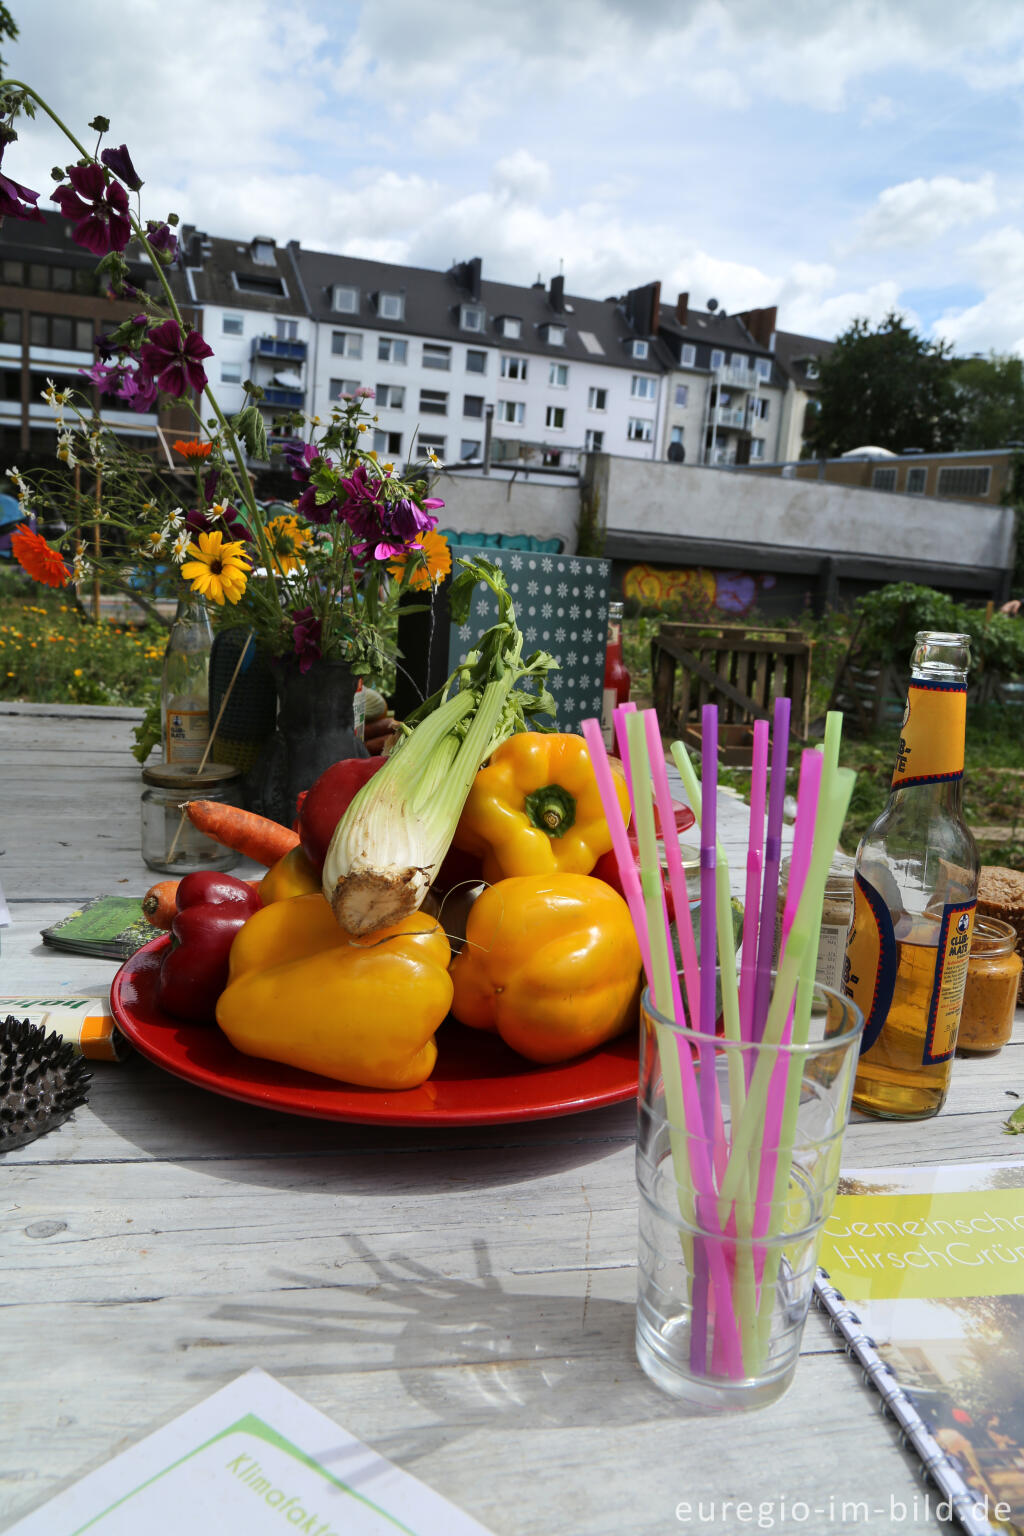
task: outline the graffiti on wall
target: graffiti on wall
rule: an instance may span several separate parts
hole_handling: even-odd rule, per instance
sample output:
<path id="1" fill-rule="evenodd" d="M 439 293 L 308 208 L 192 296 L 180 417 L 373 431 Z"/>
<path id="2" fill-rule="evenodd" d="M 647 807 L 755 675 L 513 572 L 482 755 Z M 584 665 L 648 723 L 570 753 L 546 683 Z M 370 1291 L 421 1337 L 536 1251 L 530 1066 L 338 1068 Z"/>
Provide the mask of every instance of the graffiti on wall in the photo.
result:
<path id="1" fill-rule="evenodd" d="M 775 577 L 769 574 L 755 575 L 747 572 L 714 570 L 706 568 L 668 569 L 645 564 L 631 566 L 625 573 L 623 584 L 624 597 L 636 601 L 646 607 L 665 608 L 675 607 L 694 608 L 741 616 L 746 614 L 755 606 L 759 591 L 775 586 Z"/>

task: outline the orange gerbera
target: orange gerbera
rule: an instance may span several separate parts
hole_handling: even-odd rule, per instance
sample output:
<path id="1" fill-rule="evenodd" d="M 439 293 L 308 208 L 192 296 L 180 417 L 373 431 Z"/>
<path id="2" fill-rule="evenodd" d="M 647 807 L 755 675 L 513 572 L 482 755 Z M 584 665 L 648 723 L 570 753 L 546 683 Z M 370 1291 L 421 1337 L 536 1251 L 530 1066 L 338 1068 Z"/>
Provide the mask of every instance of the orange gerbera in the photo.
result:
<path id="1" fill-rule="evenodd" d="M 67 584 L 70 573 L 61 555 L 49 545 L 45 539 L 30 529 L 19 528 L 11 535 L 11 550 L 17 560 L 34 580 L 57 589 Z"/>
<path id="2" fill-rule="evenodd" d="M 403 556 L 388 566 L 389 573 L 397 578 L 402 578 L 409 557 L 416 561 L 408 586 L 418 590 L 428 589 L 450 573 L 452 564 L 449 545 L 443 535 L 433 530 L 421 535 L 420 540 L 422 547 L 419 551 L 413 551 L 410 556 Z"/>
<path id="3" fill-rule="evenodd" d="M 173 449 L 189 460 L 204 460 L 210 455 L 212 448 L 212 443 L 195 440 L 178 440 L 173 443 Z"/>

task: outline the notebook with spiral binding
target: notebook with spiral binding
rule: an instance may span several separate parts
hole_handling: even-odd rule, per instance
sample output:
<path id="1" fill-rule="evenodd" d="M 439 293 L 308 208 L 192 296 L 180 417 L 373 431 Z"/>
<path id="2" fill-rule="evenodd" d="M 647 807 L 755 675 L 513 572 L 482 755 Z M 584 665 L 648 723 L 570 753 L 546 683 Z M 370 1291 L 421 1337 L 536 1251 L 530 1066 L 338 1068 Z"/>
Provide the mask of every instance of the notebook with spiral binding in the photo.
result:
<path id="1" fill-rule="evenodd" d="M 929 1495 L 929 1513 L 956 1521 L 972 1536 L 1024 1530 L 1024 1195 L 1024 1159 L 948 1167 L 847 1171 L 840 1180 L 839 1194 L 823 1240 L 814 1297 L 870 1387 L 879 1394 L 881 1412 L 897 1422 L 902 1442 L 915 1451 L 935 1492 Z"/>

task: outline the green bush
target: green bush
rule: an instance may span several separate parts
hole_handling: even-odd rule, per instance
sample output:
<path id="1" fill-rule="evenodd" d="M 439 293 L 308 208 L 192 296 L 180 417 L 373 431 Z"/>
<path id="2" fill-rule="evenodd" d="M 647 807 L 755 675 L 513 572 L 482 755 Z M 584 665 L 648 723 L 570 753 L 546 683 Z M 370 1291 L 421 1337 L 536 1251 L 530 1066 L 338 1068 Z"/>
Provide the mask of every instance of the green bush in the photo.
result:
<path id="1" fill-rule="evenodd" d="M 997 613 L 986 621 L 984 610 L 957 603 L 949 596 L 934 589 L 905 582 L 888 585 L 859 599 L 855 608 L 861 623 L 857 638 L 857 653 L 879 663 L 887 662 L 908 668 L 917 632 L 924 630 L 965 633 L 971 638 L 971 674 L 975 677 L 984 672 L 1005 678 L 1024 674 L 1024 626 L 1019 619 Z"/>

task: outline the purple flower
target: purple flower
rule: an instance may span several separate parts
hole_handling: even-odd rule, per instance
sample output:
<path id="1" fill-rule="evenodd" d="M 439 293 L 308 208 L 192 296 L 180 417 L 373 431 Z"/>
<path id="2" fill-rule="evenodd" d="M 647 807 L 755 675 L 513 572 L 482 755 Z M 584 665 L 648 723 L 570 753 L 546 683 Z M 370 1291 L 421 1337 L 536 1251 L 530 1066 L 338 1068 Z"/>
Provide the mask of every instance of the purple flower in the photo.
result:
<path id="1" fill-rule="evenodd" d="M 138 413 L 148 412 L 156 409 L 158 392 L 156 383 L 147 369 L 141 366 L 135 370 L 125 370 L 125 375 L 118 396 L 126 402 L 132 410 Z"/>
<path id="2" fill-rule="evenodd" d="M 420 533 L 430 530 L 437 526 L 438 519 L 425 511 L 409 498 L 402 498 L 389 505 L 387 520 L 392 534 L 405 542 L 416 539 Z"/>
<path id="3" fill-rule="evenodd" d="M 339 509 L 339 503 L 336 497 L 331 496 L 328 500 L 317 503 L 317 488 L 310 483 L 300 495 L 296 503 L 296 512 L 311 523 L 326 524 Z"/>
<path id="4" fill-rule="evenodd" d="M 60 185 L 52 195 L 66 217 L 77 221 L 72 232 L 74 241 L 101 258 L 112 251 L 123 251 L 131 236 L 127 193 L 119 183 L 109 181 L 103 169 L 94 163 L 67 167 L 70 186 Z"/>
<path id="5" fill-rule="evenodd" d="M 147 224 L 147 239 L 150 245 L 155 251 L 168 253 L 171 258 L 175 256 L 177 249 L 177 236 L 173 234 L 167 224 L 149 220 Z"/>
<path id="6" fill-rule="evenodd" d="M 0 173 L 0 221 L 7 216 L 28 221 L 44 221 L 43 213 L 35 205 L 38 200 L 39 194 Z M 0 147 L 0 161 L 5 146 Z"/>
<path id="7" fill-rule="evenodd" d="M 118 148 L 108 148 L 103 151 L 100 157 L 103 164 L 109 168 L 121 181 L 133 191 L 139 191 L 144 184 L 135 169 L 126 145 L 122 145 Z"/>
<path id="8" fill-rule="evenodd" d="M 299 672 L 305 674 L 315 660 L 319 660 L 322 654 L 320 642 L 322 631 L 321 621 L 315 618 L 311 606 L 300 610 L 293 610 L 291 616 L 293 620 L 293 644 L 299 663 Z"/>
<path id="9" fill-rule="evenodd" d="M 172 396 L 181 397 L 190 389 L 201 392 L 206 387 L 207 377 L 201 365 L 202 360 L 213 355 L 213 351 L 197 332 L 191 330 L 184 337 L 177 321 L 170 319 L 151 329 L 140 353 L 142 361 L 154 376 L 159 389 Z"/>
<path id="10" fill-rule="evenodd" d="M 311 443 L 304 444 L 294 441 L 288 441 L 283 448 L 283 455 L 292 467 L 292 479 L 304 482 L 308 481 L 311 469 L 322 457 L 317 448 Z"/>
<path id="11" fill-rule="evenodd" d="M 252 536 L 243 521 L 237 508 L 230 504 L 226 503 L 220 505 L 217 512 L 210 510 L 190 509 L 185 516 L 186 525 L 196 533 L 218 530 L 226 533 L 231 540 L 253 542 Z"/>

